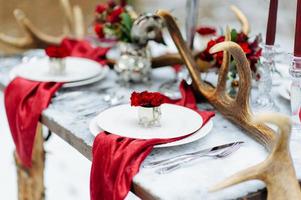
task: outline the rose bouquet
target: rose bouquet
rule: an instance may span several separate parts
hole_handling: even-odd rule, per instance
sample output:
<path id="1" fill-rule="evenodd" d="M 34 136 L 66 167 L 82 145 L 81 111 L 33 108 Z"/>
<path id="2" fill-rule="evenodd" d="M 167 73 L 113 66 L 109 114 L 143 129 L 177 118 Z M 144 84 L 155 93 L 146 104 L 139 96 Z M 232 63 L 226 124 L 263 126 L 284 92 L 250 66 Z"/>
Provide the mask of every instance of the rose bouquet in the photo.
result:
<path id="1" fill-rule="evenodd" d="M 129 6 L 128 6 L 125 0 L 120 0 L 118 4 L 114 0 L 110 0 L 105 3 L 98 4 L 95 9 L 95 13 L 94 30 L 97 35 L 99 39 L 106 40 L 115 40 L 127 42 L 131 42 L 130 32 L 134 20 L 130 12 L 133 9 Z"/>
<path id="2" fill-rule="evenodd" d="M 257 65 L 262 53 L 262 49 L 259 45 L 261 41 L 261 35 L 257 35 L 252 41 L 250 37 L 242 32 L 239 32 L 232 28 L 231 33 L 231 41 L 237 43 L 243 50 L 249 62 L 252 73 L 253 78 L 257 80 L 260 78 L 257 69 Z M 207 44 L 206 48 L 199 54 L 199 59 L 202 61 L 207 63 L 210 67 L 214 67 L 218 68 L 221 66 L 223 59 L 223 52 L 219 52 L 215 54 L 210 54 L 209 51 L 215 44 L 225 41 L 225 36 L 216 36 L 215 38 L 210 40 Z M 237 80 L 238 76 L 235 61 L 231 57 L 230 63 L 229 74 L 228 78 L 230 79 L 232 89 L 238 86 L 238 82 Z M 217 33 L 211 28 L 201 28 L 196 31 L 201 35 L 208 34 L 214 35 Z"/>
<path id="3" fill-rule="evenodd" d="M 149 92 L 145 91 L 140 93 L 134 92 L 132 93 L 131 98 L 131 106 L 138 106 L 138 114 L 139 124 L 145 127 L 160 126 L 161 110 L 160 106 L 165 102 L 165 96 L 160 93 L 156 92 Z"/>

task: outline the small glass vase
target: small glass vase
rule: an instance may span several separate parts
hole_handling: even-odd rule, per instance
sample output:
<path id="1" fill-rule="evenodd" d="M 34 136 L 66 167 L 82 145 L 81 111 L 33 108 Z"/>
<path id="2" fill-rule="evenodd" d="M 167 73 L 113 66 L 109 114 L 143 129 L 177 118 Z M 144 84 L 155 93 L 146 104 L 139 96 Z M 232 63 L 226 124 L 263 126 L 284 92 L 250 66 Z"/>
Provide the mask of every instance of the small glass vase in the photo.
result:
<path id="1" fill-rule="evenodd" d="M 161 112 L 161 108 L 160 106 L 154 107 L 147 107 L 139 106 L 138 109 L 138 115 L 139 125 L 143 126 L 144 127 L 156 127 L 160 126 Z"/>
<path id="2" fill-rule="evenodd" d="M 263 50 L 263 54 L 258 65 L 259 65 L 258 70 L 260 77 L 259 81 L 258 82 L 258 95 L 253 104 L 253 109 L 254 107 L 255 112 L 274 111 L 275 112 L 279 111 L 279 109 L 276 105 L 272 97 L 271 98 L 272 82 L 272 70 L 275 66 L 275 46 L 271 45 L 264 45 L 266 44 L 262 45 Z"/>
<path id="3" fill-rule="evenodd" d="M 66 69 L 66 64 L 65 59 L 61 58 L 49 58 L 49 74 L 54 75 L 61 75 L 65 73 Z"/>
<path id="4" fill-rule="evenodd" d="M 300 130 L 301 128 L 301 103 L 301 57 L 294 57 L 293 55 L 292 60 L 292 62 L 290 67 L 289 72 L 292 78 L 291 91 L 290 89 L 291 106 L 292 116 L 293 128 L 296 129 Z"/>

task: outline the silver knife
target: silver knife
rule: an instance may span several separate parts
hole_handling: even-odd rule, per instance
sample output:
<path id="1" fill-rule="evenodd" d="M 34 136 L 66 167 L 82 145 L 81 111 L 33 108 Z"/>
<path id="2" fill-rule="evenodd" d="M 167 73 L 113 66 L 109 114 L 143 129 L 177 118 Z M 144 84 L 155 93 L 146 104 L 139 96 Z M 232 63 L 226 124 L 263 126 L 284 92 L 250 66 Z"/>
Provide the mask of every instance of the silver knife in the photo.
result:
<path id="1" fill-rule="evenodd" d="M 235 145 L 245 143 L 242 141 L 237 141 L 239 142 L 234 142 L 221 145 L 220 145 L 213 147 L 197 151 L 188 153 L 173 157 L 161 160 L 154 161 L 147 163 L 144 165 L 142 166 L 145 168 L 149 168 L 156 167 L 162 165 L 164 165 L 168 163 L 177 161 L 189 156 L 206 154 L 215 153 L 219 151 L 223 150 L 232 146 Z"/>

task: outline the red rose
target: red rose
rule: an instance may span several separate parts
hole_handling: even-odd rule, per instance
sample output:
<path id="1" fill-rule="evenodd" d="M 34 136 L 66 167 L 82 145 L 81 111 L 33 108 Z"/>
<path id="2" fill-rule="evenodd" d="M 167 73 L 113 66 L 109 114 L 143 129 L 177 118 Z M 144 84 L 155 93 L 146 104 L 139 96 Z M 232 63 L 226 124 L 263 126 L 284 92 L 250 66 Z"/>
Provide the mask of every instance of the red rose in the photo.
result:
<path id="1" fill-rule="evenodd" d="M 240 47 L 242 48 L 245 53 L 246 54 L 247 54 L 251 53 L 251 49 L 249 48 L 249 44 L 246 42 L 242 43 L 239 43 Z"/>
<path id="2" fill-rule="evenodd" d="M 150 92 L 144 91 L 140 93 L 134 92 L 132 93 L 131 98 L 131 106 L 136 106 L 151 107 L 155 107 L 159 106 L 164 103 L 166 97 L 160 93 L 156 92 Z"/>
<path id="3" fill-rule="evenodd" d="M 103 28 L 104 30 L 104 25 L 99 23 L 98 23 L 94 25 L 94 30 L 98 37 L 100 38 L 104 38 L 104 33 Z"/>
<path id="4" fill-rule="evenodd" d="M 107 21 L 111 23 L 115 23 L 120 21 L 121 20 L 120 15 L 121 14 L 125 11 L 124 10 L 123 8 L 118 6 L 118 7 L 115 8 L 107 17 Z"/>
<path id="5" fill-rule="evenodd" d="M 107 6 L 106 4 L 102 3 L 100 5 L 99 3 L 96 7 L 95 12 L 100 13 L 98 14 L 102 14 L 105 10 L 106 11 L 108 7 Z"/>
<path id="6" fill-rule="evenodd" d="M 239 43 L 244 42 L 248 42 L 248 36 L 242 32 L 241 32 L 237 34 L 236 41 L 233 41 Z"/>
<path id="7" fill-rule="evenodd" d="M 201 27 L 197 29 L 197 31 L 200 35 L 205 36 L 210 35 L 214 35 L 216 34 L 216 30 L 215 28 L 207 27 Z"/>
<path id="8" fill-rule="evenodd" d="M 46 53 L 49 57 L 54 58 L 63 58 L 69 56 L 70 54 L 68 50 L 68 49 L 63 46 L 48 46 L 45 50 Z"/>

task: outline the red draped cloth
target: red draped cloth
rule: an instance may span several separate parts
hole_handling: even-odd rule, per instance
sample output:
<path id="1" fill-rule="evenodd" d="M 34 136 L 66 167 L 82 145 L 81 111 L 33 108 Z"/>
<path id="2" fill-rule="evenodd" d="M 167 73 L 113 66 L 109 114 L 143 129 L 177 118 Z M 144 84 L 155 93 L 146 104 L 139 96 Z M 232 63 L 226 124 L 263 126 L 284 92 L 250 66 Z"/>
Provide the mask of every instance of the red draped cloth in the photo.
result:
<path id="1" fill-rule="evenodd" d="M 90 179 L 90 194 L 91 200 L 120 200 L 124 199 L 130 190 L 133 177 L 138 173 L 140 165 L 143 161 L 150 153 L 155 145 L 174 141 L 184 138 L 162 139 L 153 139 L 147 140 L 126 138 L 105 132 L 98 134 L 94 141 L 92 152 L 93 156 Z M 214 116 L 214 112 L 203 111 L 199 111 L 197 107 L 195 98 L 191 87 L 184 82 L 182 82 L 180 89 L 182 96 L 182 98 L 178 100 L 172 100 L 166 97 L 166 103 L 172 103 L 190 108 L 198 112 L 202 117 L 205 124 L 210 118 Z"/>
<path id="2" fill-rule="evenodd" d="M 37 125 L 43 110 L 48 107 L 52 97 L 57 90 L 63 85 L 63 83 L 41 82 L 32 81 L 17 77 L 9 84 L 5 90 L 5 106 L 8 120 L 11 132 L 16 148 L 17 155 L 21 162 L 26 167 L 31 167 L 32 152 Z M 87 41 L 80 41 L 68 39 L 64 39 L 60 45 L 67 49 L 70 55 L 71 56 L 89 58 L 103 64 L 105 63 L 105 56 L 109 48 L 92 47 Z"/>

